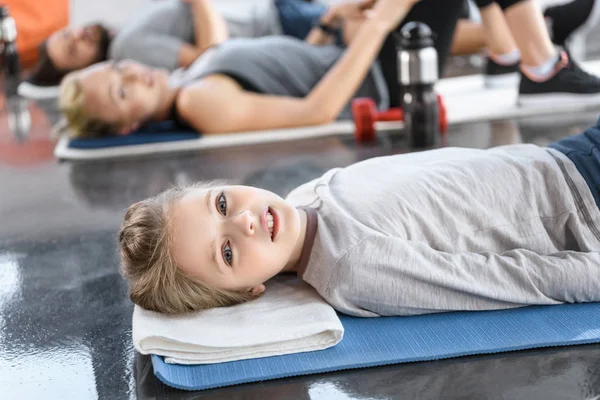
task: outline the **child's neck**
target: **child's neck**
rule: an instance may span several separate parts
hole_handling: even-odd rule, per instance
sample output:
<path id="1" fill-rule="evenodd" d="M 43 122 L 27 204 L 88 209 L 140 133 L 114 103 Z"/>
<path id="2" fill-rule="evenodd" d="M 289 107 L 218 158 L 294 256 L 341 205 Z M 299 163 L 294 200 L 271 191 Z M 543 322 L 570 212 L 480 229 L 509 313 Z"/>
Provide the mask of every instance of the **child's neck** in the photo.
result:
<path id="1" fill-rule="evenodd" d="M 302 209 L 297 209 L 300 220 L 300 232 L 289 261 L 282 271 L 283 272 L 298 272 L 299 263 L 302 253 L 307 232 L 307 216 L 306 212 Z"/>

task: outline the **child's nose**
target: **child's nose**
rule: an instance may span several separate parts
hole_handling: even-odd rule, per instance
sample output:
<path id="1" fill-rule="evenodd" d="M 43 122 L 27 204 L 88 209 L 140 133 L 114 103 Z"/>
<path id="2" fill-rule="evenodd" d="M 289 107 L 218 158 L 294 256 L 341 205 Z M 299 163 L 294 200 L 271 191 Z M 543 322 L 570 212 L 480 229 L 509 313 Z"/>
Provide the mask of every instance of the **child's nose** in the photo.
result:
<path id="1" fill-rule="evenodd" d="M 247 236 L 252 236 L 255 232 L 255 225 L 253 215 L 248 209 L 235 217 L 235 222 L 240 232 Z"/>

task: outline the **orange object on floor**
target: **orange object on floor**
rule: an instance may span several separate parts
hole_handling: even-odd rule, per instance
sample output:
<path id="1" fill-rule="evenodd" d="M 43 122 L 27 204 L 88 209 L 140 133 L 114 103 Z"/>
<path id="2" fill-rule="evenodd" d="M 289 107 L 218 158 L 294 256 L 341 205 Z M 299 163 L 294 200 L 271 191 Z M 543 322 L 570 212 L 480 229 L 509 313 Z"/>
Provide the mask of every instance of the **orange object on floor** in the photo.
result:
<path id="1" fill-rule="evenodd" d="M 67 26 L 69 18 L 69 0 L 2 0 L 0 3 L 9 7 L 9 11 L 11 15 L 15 20 L 18 34 L 17 39 L 17 46 L 21 59 L 22 67 L 28 68 L 34 65 L 38 57 L 38 46 L 54 32 Z"/>

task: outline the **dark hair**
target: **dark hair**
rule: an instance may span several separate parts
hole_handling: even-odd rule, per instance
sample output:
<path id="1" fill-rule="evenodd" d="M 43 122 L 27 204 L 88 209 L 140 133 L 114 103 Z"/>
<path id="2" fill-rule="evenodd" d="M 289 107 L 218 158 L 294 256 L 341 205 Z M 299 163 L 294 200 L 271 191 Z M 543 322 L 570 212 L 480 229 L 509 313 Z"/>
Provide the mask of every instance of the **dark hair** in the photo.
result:
<path id="1" fill-rule="evenodd" d="M 39 59 L 34 67 L 29 80 L 32 84 L 40 86 L 54 86 L 59 84 L 62 79 L 69 71 L 63 70 L 59 70 L 54 64 L 50 58 L 47 51 L 47 43 L 45 40 L 39 47 Z"/>
<path id="2" fill-rule="evenodd" d="M 38 61 L 34 67 L 28 81 L 35 85 L 42 86 L 54 86 L 59 85 L 64 76 L 73 70 L 58 69 L 48 54 L 46 39 L 39 47 L 39 57 Z M 99 29 L 100 35 L 98 46 L 99 53 L 97 59 L 92 62 L 94 63 L 104 61 L 108 59 L 108 51 L 112 40 L 112 36 L 108 28 L 101 24 L 93 24 Z"/>
<path id="3" fill-rule="evenodd" d="M 94 61 L 96 62 L 107 61 L 108 57 L 109 48 L 113 38 L 111 31 L 105 26 L 101 24 L 96 24 L 100 32 L 99 49 L 99 55 L 98 60 Z"/>

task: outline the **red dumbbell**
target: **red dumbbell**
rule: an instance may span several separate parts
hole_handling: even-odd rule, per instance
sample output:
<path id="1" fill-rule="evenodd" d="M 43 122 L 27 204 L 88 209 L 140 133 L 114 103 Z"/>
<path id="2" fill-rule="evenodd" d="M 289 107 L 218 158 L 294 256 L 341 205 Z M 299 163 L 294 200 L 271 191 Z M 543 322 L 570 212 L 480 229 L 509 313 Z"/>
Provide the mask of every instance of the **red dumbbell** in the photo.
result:
<path id="1" fill-rule="evenodd" d="M 443 136 L 447 133 L 449 122 L 448 123 L 447 111 L 444 99 L 443 98 L 439 93 L 437 96 L 438 106 L 440 130 L 441 135 Z"/>
<path id="2" fill-rule="evenodd" d="M 402 121 L 404 117 L 403 112 L 401 108 L 392 108 L 386 111 L 378 111 L 374 100 L 370 98 L 359 98 L 352 101 L 352 110 L 355 127 L 355 140 L 360 143 L 374 140 L 376 136 L 375 122 L 380 121 Z M 447 111 L 442 95 L 437 95 L 439 118 L 439 128 L 442 135 L 446 134 L 448 127 Z"/>
<path id="3" fill-rule="evenodd" d="M 374 100 L 370 98 L 358 98 L 352 101 L 352 111 L 355 127 L 355 139 L 358 143 L 372 141 L 376 138 L 375 122 L 380 121 L 403 121 L 403 112 L 401 108 L 392 108 L 386 111 L 378 111 Z"/>

